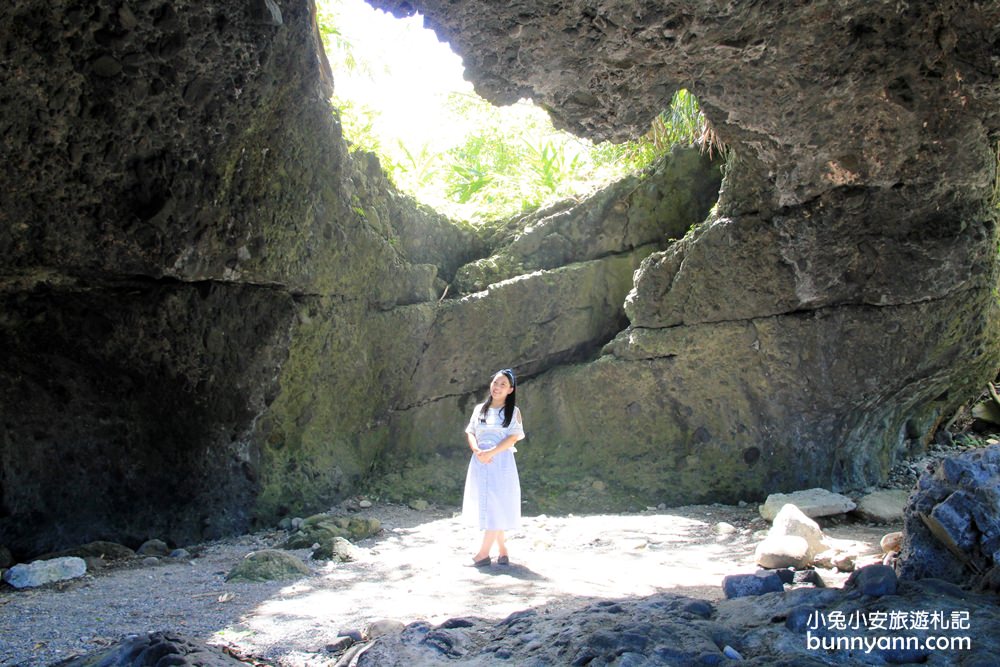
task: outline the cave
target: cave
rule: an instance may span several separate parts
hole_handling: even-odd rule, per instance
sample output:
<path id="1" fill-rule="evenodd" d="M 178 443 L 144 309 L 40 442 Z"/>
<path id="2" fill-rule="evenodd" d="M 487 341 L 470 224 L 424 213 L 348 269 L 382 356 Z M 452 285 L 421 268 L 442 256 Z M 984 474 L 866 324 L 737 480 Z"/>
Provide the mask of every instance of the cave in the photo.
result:
<path id="1" fill-rule="evenodd" d="M 0 133 L 4 149 L 0 236 L 0 542 L 21 558 L 100 538 L 135 544 L 154 536 L 179 545 L 243 531 L 325 507 L 362 489 L 390 500 L 458 501 L 466 458 L 460 430 L 494 370 L 512 365 L 519 373 L 528 437 L 520 453 L 528 508 L 540 511 L 607 511 L 661 504 L 762 499 L 767 493 L 819 486 L 842 491 L 878 485 L 895 462 L 924 449 L 947 418 L 997 372 L 997 173 L 1000 127 L 1000 6 L 965 1 L 944 5 L 846 0 L 800 4 L 688 2 L 373 0 L 368 4 L 401 15 L 416 13 L 460 54 L 478 93 L 499 106 L 528 96 L 547 109 L 557 126 L 596 141 L 638 137 L 680 87 L 695 93 L 727 157 L 686 150 L 583 201 L 541 212 L 490 237 L 458 225 L 395 191 L 374 157 L 348 151 L 330 99 L 332 80 L 309 1 L 19 0 L 0 8 Z"/>

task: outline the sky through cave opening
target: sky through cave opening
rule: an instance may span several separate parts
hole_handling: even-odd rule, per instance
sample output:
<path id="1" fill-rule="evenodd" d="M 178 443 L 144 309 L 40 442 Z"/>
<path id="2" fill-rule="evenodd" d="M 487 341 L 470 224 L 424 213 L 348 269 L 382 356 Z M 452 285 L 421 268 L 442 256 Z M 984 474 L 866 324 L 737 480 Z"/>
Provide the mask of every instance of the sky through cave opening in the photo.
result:
<path id="1" fill-rule="evenodd" d="M 648 136 L 624 144 L 596 143 L 555 129 L 546 112 L 526 99 L 506 107 L 496 107 L 477 95 L 471 83 L 465 80 L 462 59 L 432 31 L 423 27 L 422 15 L 398 19 L 359 0 L 317 0 L 318 22 L 334 75 L 334 105 L 338 110 L 345 136 L 353 150 L 365 150 L 377 155 L 386 174 L 402 191 L 451 218 L 479 222 L 498 220 L 569 197 L 582 197 L 650 163 L 682 135 L 681 142 L 693 143 L 704 132 L 705 122 L 692 95 L 679 90 L 670 107 L 682 113 L 688 128 L 666 127 L 672 136 L 664 137 L 664 114 L 655 119 Z"/>

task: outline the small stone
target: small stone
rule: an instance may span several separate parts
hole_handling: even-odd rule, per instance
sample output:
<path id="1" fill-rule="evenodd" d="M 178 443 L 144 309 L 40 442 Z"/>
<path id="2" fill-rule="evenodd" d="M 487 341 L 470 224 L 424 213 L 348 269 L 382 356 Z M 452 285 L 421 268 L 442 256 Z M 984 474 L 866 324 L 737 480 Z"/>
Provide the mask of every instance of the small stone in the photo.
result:
<path id="1" fill-rule="evenodd" d="M 715 533 L 722 535 L 727 535 L 736 532 L 736 528 L 732 524 L 723 521 L 715 524 Z"/>
<path id="2" fill-rule="evenodd" d="M 425 511 L 429 508 L 429 504 L 426 500 L 422 499 L 412 499 L 407 505 L 412 509 L 418 511 Z"/>
<path id="3" fill-rule="evenodd" d="M 723 650 L 723 654 L 728 658 L 732 660 L 742 661 L 743 659 L 742 655 L 738 651 L 732 647 L 728 645 L 726 645 Z"/>
<path id="4" fill-rule="evenodd" d="M 348 636 L 341 636 L 324 647 L 324 650 L 329 653 L 339 653 L 351 647 L 355 643 L 354 639 Z"/>
<path id="5" fill-rule="evenodd" d="M 363 635 L 360 631 L 356 630 L 347 630 L 338 632 L 338 637 L 345 637 L 349 638 L 355 642 L 359 642 L 364 641 Z"/>
<path id="6" fill-rule="evenodd" d="M 880 546 L 883 553 L 887 553 L 898 552 L 902 545 L 904 535 L 902 531 L 897 531 L 884 535 L 880 541 Z"/>
<path id="7" fill-rule="evenodd" d="M 362 499 L 358 504 L 360 508 L 365 509 L 372 508 L 373 504 L 370 500 L 364 499 Z"/>
<path id="8" fill-rule="evenodd" d="M 853 554 L 845 552 L 836 555 L 833 559 L 832 563 L 840 572 L 850 572 L 854 571 L 856 562 Z"/>
<path id="9" fill-rule="evenodd" d="M 185 559 L 191 559 L 191 554 L 186 549 L 181 548 L 173 550 L 169 555 L 169 558 L 178 560 Z"/>
<path id="10" fill-rule="evenodd" d="M 141 562 L 143 566 L 153 566 L 158 565 L 160 561 L 158 557 L 154 556 L 148 556 L 143 558 Z"/>

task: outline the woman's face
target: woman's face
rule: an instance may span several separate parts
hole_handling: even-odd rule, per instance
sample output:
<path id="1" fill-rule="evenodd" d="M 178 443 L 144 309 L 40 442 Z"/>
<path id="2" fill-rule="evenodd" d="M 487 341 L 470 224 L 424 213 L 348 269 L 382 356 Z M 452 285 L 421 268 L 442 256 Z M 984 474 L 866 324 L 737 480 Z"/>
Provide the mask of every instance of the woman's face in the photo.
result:
<path id="1" fill-rule="evenodd" d="M 499 373 L 493 377 L 490 387 L 490 393 L 494 403 L 503 403 L 508 395 L 514 391 L 514 387 L 512 386 L 508 377 L 504 373 Z"/>

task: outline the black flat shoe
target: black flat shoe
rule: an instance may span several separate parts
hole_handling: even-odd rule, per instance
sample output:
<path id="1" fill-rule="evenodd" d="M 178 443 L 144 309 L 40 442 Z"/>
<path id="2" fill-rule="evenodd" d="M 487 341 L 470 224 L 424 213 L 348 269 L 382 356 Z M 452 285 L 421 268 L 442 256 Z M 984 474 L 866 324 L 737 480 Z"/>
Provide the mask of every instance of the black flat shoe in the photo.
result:
<path id="1" fill-rule="evenodd" d="M 497 561 L 497 564 L 500 565 L 505 566 L 510 564 L 510 562 L 508 556 L 504 555 L 505 556 L 500 556 Z"/>
<path id="2" fill-rule="evenodd" d="M 488 556 L 484 558 L 473 563 L 473 567 L 479 568 L 491 566 L 491 558 Z"/>

